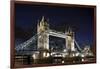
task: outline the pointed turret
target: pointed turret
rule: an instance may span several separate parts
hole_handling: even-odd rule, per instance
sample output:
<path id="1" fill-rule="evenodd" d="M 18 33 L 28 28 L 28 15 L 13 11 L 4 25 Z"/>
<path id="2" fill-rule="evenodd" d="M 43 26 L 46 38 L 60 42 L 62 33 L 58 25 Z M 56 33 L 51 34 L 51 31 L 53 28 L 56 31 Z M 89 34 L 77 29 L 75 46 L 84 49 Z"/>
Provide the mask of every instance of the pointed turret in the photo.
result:
<path id="1" fill-rule="evenodd" d="M 71 34 L 72 30 L 69 26 L 68 31 L 69 34 L 70 32 Z"/>
<path id="2" fill-rule="evenodd" d="M 71 34 L 72 32 L 72 31 L 71 27 L 67 27 L 69 28 L 66 28 L 65 33 L 67 34 Z"/>
<path id="3" fill-rule="evenodd" d="M 42 20 L 40 21 L 44 22 L 44 16 L 42 16 Z"/>

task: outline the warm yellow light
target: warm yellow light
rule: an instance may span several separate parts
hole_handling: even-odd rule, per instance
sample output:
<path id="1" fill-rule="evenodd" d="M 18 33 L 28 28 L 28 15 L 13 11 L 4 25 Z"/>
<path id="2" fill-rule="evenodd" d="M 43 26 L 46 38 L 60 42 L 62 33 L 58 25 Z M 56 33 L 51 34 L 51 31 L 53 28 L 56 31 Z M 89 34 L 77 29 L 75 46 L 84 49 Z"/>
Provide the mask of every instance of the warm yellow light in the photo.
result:
<path id="1" fill-rule="evenodd" d="M 46 57 L 49 57 L 50 55 L 51 54 L 47 53 Z"/>
<path id="2" fill-rule="evenodd" d="M 51 55 L 48 53 L 44 52 L 43 55 L 43 57 L 49 57 Z"/>
<path id="3" fill-rule="evenodd" d="M 64 61 L 61 62 L 64 63 Z"/>
<path id="4" fill-rule="evenodd" d="M 36 55 L 34 53 L 32 57 L 35 59 L 36 59 Z"/>
<path id="5" fill-rule="evenodd" d="M 43 56 L 44 57 L 46 57 L 46 53 L 44 51 Z"/>

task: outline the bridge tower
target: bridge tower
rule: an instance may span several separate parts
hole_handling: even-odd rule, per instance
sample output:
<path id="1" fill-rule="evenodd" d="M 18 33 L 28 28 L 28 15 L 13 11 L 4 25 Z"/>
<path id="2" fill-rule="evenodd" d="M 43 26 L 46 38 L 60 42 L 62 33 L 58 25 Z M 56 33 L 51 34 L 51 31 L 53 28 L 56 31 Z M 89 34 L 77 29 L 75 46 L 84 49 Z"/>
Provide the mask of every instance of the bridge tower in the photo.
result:
<path id="1" fill-rule="evenodd" d="M 37 34 L 39 34 L 38 37 L 37 41 L 38 49 L 47 50 L 49 50 L 49 35 L 47 31 L 48 31 L 49 27 L 49 25 L 44 17 L 43 15 L 41 21 L 38 21 L 37 28 Z"/>
<path id="2" fill-rule="evenodd" d="M 67 36 L 65 40 L 66 40 L 66 49 L 69 51 L 75 51 L 75 47 L 74 40 L 75 40 L 74 33 L 70 27 L 69 27 L 67 31 L 65 31 L 65 33 Z"/>

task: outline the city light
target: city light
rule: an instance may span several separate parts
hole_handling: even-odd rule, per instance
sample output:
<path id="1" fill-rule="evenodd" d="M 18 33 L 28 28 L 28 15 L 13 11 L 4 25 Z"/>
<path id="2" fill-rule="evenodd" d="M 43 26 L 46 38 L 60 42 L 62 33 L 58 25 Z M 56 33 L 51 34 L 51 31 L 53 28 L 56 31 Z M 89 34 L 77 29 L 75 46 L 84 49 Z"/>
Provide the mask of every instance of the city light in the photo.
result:
<path id="1" fill-rule="evenodd" d="M 34 53 L 32 57 L 35 59 L 36 59 L 36 55 Z"/>

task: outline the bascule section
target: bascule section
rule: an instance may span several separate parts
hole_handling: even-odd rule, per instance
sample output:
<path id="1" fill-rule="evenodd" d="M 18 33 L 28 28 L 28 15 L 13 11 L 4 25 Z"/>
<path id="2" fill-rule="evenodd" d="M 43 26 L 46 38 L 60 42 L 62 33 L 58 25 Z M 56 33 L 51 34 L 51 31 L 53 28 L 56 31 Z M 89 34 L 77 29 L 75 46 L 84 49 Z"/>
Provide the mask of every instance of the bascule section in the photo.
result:
<path id="1" fill-rule="evenodd" d="M 37 26 L 37 34 L 36 34 L 28 40 L 20 44 L 15 48 L 16 52 L 20 52 L 20 51 L 22 52 L 22 54 L 19 55 L 27 55 L 32 58 L 31 59 L 31 60 L 33 64 L 44 63 L 65 63 L 69 62 L 73 63 L 74 62 L 78 62 L 91 61 L 90 59 L 86 59 L 86 57 L 93 57 L 94 55 L 90 49 L 90 47 L 89 46 L 85 46 L 84 49 L 81 49 L 80 45 L 78 43 L 75 39 L 75 33 L 70 27 L 66 30 L 62 32 L 57 31 L 53 29 L 50 29 L 50 26 L 48 20 L 46 20 L 46 19 L 43 15 L 41 19 L 41 20 L 38 21 Z M 37 46 L 36 50 L 30 51 L 29 51 L 26 53 L 23 52 L 25 51 L 21 51 L 22 50 L 29 48 L 30 47 L 35 45 L 37 45 Z M 60 50 L 57 50 L 58 49 Z"/>

